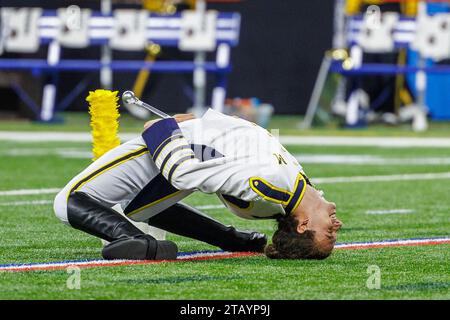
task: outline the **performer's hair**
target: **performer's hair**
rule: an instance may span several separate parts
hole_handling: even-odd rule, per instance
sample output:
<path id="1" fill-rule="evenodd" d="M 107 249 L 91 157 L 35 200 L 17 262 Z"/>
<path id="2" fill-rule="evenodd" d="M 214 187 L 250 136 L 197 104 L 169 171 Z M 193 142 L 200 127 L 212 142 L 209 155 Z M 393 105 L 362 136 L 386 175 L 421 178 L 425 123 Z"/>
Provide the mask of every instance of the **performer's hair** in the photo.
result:
<path id="1" fill-rule="evenodd" d="M 275 232 L 272 238 L 272 244 L 266 246 L 265 251 L 266 256 L 273 259 L 326 259 L 331 253 L 331 251 L 323 252 L 317 245 L 314 238 L 315 232 L 311 230 L 307 230 L 302 233 L 297 233 L 297 228 L 299 221 L 291 214 L 286 215 L 281 215 L 277 218 L 278 228 Z"/>

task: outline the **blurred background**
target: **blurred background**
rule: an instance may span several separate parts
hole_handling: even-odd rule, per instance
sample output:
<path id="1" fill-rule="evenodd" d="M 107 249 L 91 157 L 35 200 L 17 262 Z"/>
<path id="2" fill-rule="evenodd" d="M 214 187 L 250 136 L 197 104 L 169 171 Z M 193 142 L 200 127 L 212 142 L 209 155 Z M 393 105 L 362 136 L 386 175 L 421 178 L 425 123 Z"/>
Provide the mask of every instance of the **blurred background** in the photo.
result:
<path id="1" fill-rule="evenodd" d="M 192 111 L 200 116 L 207 107 L 246 118 L 268 128 L 274 120 L 276 125 L 289 130 L 376 128 L 398 129 L 425 133 L 430 127 L 445 131 L 450 117 L 450 94 L 447 89 L 450 82 L 448 60 L 450 53 L 449 3 L 445 1 L 391 0 L 334 0 L 302 1 L 286 0 L 281 2 L 266 0 L 165 0 L 27 1 L 19 6 L 17 1 L 2 0 L 1 4 L 0 25 L 0 120 L 19 121 L 33 125 L 51 124 L 60 125 L 87 114 L 88 106 L 85 99 L 89 91 L 102 88 L 121 92 L 131 89 L 143 100 L 170 113 Z M 151 114 L 131 106 L 123 106 L 120 112 L 128 119 L 146 120 Z"/>

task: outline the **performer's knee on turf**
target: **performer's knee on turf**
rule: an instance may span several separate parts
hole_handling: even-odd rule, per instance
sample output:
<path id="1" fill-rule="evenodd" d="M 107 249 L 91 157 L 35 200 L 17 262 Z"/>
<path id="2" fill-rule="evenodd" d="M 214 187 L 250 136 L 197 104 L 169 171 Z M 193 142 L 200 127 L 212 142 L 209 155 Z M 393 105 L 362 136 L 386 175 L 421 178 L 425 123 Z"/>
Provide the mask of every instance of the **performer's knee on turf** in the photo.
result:
<path id="1" fill-rule="evenodd" d="M 69 225 L 67 214 L 67 195 L 65 191 L 66 190 L 61 190 L 56 196 L 54 200 L 53 206 L 54 212 L 57 218 L 61 220 L 64 224 Z"/>

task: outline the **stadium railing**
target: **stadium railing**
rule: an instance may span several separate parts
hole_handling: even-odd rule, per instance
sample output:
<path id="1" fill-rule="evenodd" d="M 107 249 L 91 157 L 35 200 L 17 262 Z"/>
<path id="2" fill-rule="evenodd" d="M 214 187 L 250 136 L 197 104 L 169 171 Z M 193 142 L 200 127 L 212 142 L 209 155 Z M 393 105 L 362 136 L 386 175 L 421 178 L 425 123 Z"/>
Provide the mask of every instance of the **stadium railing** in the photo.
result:
<path id="1" fill-rule="evenodd" d="M 112 82 L 101 75 L 104 70 L 114 73 L 147 69 L 153 72 L 186 72 L 194 74 L 194 84 L 204 85 L 206 72 L 216 74 L 211 104 L 214 109 L 221 110 L 226 96 L 227 74 L 231 71 L 230 56 L 231 47 L 238 45 L 240 26 L 240 15 L 236 13 L 223 13 L 209 10 L 198 16 L 198 12 L 189 10 L 169 15 L 154 14 L 144 10 L 118 9 L 109 14 L 76 8 L 53 10 L 46 10 L 39 8 L 0 8 L 0 70 L 31 71 L 33 75 L 47 75 L 49 80 L 44 85 L 41 106 L 34 102 L 17 83 L 11 86 L 25 103 L 35 114 L 37 119 L 43 121 L 52 121 L 55 111 L 63 111 L 83 90 L 87 83 L 81 83 L 77 86 L 56 104 L 56 93 L 58 85 L 58 73 L 65 71 L 76 72 L 100 72 L 101 84 L 106 87 Z M 208 61 L 204 59 L 189 61 L 165 61 L 113 60 L 111 54 L 102 55 L 97 59 L 61 59 L 61 51 L 65 48 L 76 48 L 88 50 L 93 46 L 101 46 L 109 50 L 134 51 L 144 51 L 146 46 L 151 43 L 166 47 L 177 47 L 183 51 L 203 53 L 215 51 L 215 61 Z M 2 52 L 27 53 L 35 53 L 42 47 L 47 47 L 46 59 L 20 58 L 14 59 L 1 57 Z"/>
<path id="2" fill-rule="evenodd" d="M 331 50 L 325 55 L 321 70 L 319 73 L 302 127 L 306 128 L 310 127 L 318 106 L 318 102 L 325 82 L 326 76 L 329 72 L 341 74 L 347 78 L 351 77 L 355 78 L 373 75 L 402 74 L 415 76 L 415 103 L 422 111 L 423 119 L 428 110 L 426 105 L 427 77 L 432 74 L 450 74 L 450 65 L 441 63 L 438 65 L 434 63 L 450 58 L 450 13 L 440 13 L 428 14 L 426 5 L 434 1 L 419 2 L 418 16 L 414 17 L 407 16 L 392 12 L 377 12 L 377 6 L 370 6 L 365 14 L 344 17 L 340 33 L 337 38 L 342 39 L 338 50 Z M 408 64 L 368 63 L 363 60 L 363 53 L 373 53 L 378 54 L 398 52 L 405 48 L 415 51 L 418 57 L 415 65 Z M 352 99 L 351 92 L 346 102 L 346 123 L 347 127 L 358 126 L 360 109 L 358 99 Z M 342 97 L 346 93 L 338 93 Z M 343 49 L 347 52 L 342 53 Z"/>

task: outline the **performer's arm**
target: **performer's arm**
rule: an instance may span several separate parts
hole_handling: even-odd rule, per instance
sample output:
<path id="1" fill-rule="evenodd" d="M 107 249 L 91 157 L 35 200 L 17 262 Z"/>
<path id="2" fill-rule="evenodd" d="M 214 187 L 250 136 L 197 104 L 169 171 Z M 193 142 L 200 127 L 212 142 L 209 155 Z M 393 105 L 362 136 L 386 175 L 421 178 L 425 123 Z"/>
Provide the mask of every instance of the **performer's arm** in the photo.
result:
<path id="1" fill-rule="evenodd" d="M 302 197 L 306 182 L 296 166 L 279 166 L 276 158 L 262 159 L 256 155 L 239 158 L 227 157 L 208 160 L 202 162 L 196 158 L 188 142 L 183 135 L 175 119 L 164 119 L 153 124 L 144 131 L 143 137 L 156 165 L 160 170 L 163 176 L 176 188 L 180 190 L 199 190 L 206 193 L 220 193 L 234 196 L 247 201 L 251 201 L 257 198 L 262 197 L 269 201 L 281 204 L 290 211 L 296 208 Z"/>
<path id="2" fill-rule="evenodd" d="M 152 123 L 144 132 L 142 136 L 155 163 L 165 178 L 176 188 L 180 190 L 190 190 L 197 189 L 201 191 L 209 193 L 218 192 L 229 194 L 238 190 L 243 188 L 231 182 L 229 177 L 235 173 L 242 171 L 243 163 L 238 161 L 227 161 L 221 158 L 208 160 L 203 162 L 196 158 L 195 154 L 191 148 L 189 143 L 183 135 L 175 119 L 169 118 Z"/>

